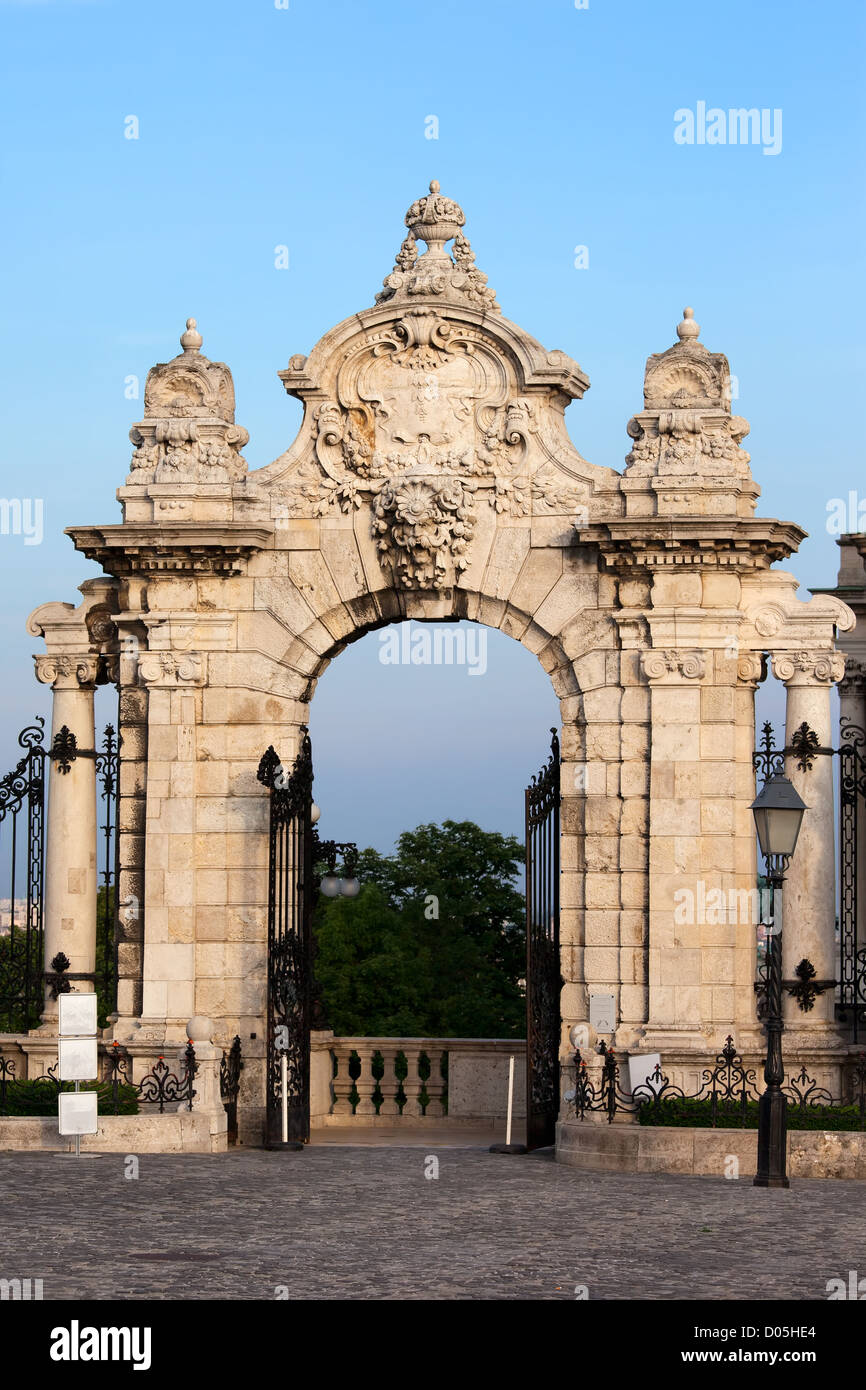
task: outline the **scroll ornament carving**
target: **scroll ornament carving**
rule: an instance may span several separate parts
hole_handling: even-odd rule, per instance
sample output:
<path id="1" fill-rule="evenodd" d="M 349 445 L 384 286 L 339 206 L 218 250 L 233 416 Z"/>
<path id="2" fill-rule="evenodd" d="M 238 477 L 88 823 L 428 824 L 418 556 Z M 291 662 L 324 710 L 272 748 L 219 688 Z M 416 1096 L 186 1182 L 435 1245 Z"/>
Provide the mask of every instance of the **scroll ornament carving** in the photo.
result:
<path id="1" fill-rule="evenodd" d="M 840 692 L 862 691 L 866 685 L 866 660 L 858 659 L 847 655 L 844 674 L 839 684 Z"/>
<path id="2" fill-rule="evenodd" d="M 706 671 L 706 656 L 704 652 L 696 650 L 688 651 L 680 651 L 672 649 L 652 650 L 641 655 L 641 667 L 648 680 L 662 680 L 667 677 L 694 679 L 702 679 Z"/>
<path id="3" fill-rule="evenodd" d="M 765 672 L 764 667 L 764 658 L 762 653 L 746 652 L 739 655 L 737 662 L 737 678 L 742 684 L 755 686 L 763 680 Z"/>
<path id="4" fill-rule="evenodd" d="M 58 683 L 67 687 L 82 686 L 89 686 L 96 683 L 99 667 L 99 657 L 94 654 L 83 654 L 79 655 L 63 653 L 39 655 L 34 658 L 37 681 L 41 683 L 54 685 Z"/>
<path id="5" fill-rule="evenodd" d="M 805 684 L 832 684 L 842 679 L 845 671 L 845 655 L 839 651 L 800 651 L 795 653 L 777 653 L 773 655 L 773 670 L 776 678 L 786 683 L 791 682 Z"/>
<path id="6" fill-rule="evenodd" d="M 155 366 L 148 375 L 145 391 L 145 418 L 130 430 L 130 440 L 135 446 L 128 483 L 179 482 L 228 483 L 244 477 L 248 467 L 240 452 L 249 440 L 248 431 L 234 423 L 234 389 L 231 374 L 225 363 L 212 362 L 199 352 L 202 341 L 194 319 L 188 319 L 185 333 L 181 337 L 182 352 L 168 363 Z"/>
<path id="7" fill-rule="evenodd" d="M 441 587 L 466 567 L 465 554 L 481 504 L 513 517 L 547 514 L 573 515 L 589 498 L 589 486 L 558 463 L 558 441 L 546 430 L 537 405 L 526 396 L 510 396 L 494 344 L 480 331 L 444 320 L 433 311 L 416 309 L 368 336 L 338 376 L 335 398 L 321 402 L 312 415 L 309 451 L 288 486 L 274 492 L 278 517 L 322 517 L 336 510 L 348 515 L 367 505 L 382 561 L 391 566 L 395 583 L 407 588 Z"/>
<path id="8" fill-rule="evenodd" d="M 138 671 L 141 682 L 146 686 L 198 686 L 204 684 L 205 672 L 204 658 L 200 653 L 185 652 L 180 655 L 170 652 L 146 652 L 139 658 Z"/>

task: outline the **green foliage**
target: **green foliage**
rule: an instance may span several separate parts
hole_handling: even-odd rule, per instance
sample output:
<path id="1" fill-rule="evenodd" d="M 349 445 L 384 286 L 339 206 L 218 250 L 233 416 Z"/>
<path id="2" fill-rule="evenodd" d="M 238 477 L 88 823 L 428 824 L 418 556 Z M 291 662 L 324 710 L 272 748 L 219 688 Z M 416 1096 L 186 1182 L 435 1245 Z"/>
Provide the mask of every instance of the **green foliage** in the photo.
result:
<path id="1" fill-rule="evenodd" d="M 107 888 L 103 885 L 99 887 L 97 895 L 97 923 L 95 960 L 98 1024 L 100 1028 L 107 1026 L 109 1014 L 113 1011 L 115 996 L 114 976 L 115 890 L 114 886 Z"/>
<path id="2" fill-rule="evenodd" d="M 360 854 L 357 872 L 363 886 L 357 899 L 320 899 L 315 922 L 318 951 L 315 968 L 329 1024 L 340 1036 L 521 1037 L 525 1035 L 525 934 L 523 897 L 514 886 L 525 855 L 519 841 L 465 822 L 422 825 L 400 836 L 395 856 L 386 857 L 369 848 Z"/>
<path id="3" fill-rule="evenodd" d="M 0 1009 L 0 1033 L 24 1033 L 38 1025 L 43 1011 L 43 959 L 34 935 L 31 940 L 29 963 L 26 959 L 26 933 L 19 927 L 12 932 L 0 936 L 0 989 L 4 994 L 23 993 L 26 972 L 30 973 L 32 1002 L 27 1017 L 21 1004 Z M 96 918 L 96 956 L 95 960 L 98 1019 L 99 1028 L 106 1026 L 114 1005 L 114 888 L 104 886 L 98 888 Z M 90 988 L 77 982 L 76 988 Z"/>
<path id="4" fill-rule="evenodd" d="M 643 1125 L 669 1127 L 712 1127 L 711 1100 L 705 1099 L 679 1098 L 669 1103 L 662 1101 L 659 1105 L 643 1104 L 639 1111 L 639 1122 Z M 863 1129 L 864 1123 L 857 1107 L 816 1105 L 802 1110 L 797 1106 L 789 1106 L 787 1114 L 787 1126 L 789 1130 L 823 1130 L 849 1131 Z M 758 1102 L 749 1100 L 746 1105 L 744 1120 L 740 1104 L 736 1102 L 719 1103 L 715 1127 L 758 1129 Z"/>
<path id="5" fill-rule="evenodd" d="M 5 1104 L 0 1112 L 5 1116 L 56 1116 L 58 1111 L 57 1088 L 49 1082 L 34 1080 L 16 1082 L 8 1087 Z M 135 1086 L 123 1084 L 118 1087 L 118 1114 L 129 1115 L 138 1113 L 138 1095 Z M 98 1114 L 114 1114 L 114 1104 L 110 1087 L 99 1090 Z M 97 1089 L 103 1083 L 85 1082 L 80 1084 L 81 1092 Z M 75 1091 L 74 1083 L 64 1081 L 59 1088 L 65 1091 Z"/>
<path id="6" fill-rule="evenodd" d="M 26 975 L 30 974 L 32 1000 L 30 1014 L 26 1015 L 22 1004 L 0 1008 L 0 1033 L 26 1033 L 29 1029 L 37 1026 L 42 1012 L 42 956 L 35 940 L 31 940 L 29 961 L 27 957 L 26 931 L 17 927 L 0 937 L 0 991 L 7 997 L 23 992 Z"/>

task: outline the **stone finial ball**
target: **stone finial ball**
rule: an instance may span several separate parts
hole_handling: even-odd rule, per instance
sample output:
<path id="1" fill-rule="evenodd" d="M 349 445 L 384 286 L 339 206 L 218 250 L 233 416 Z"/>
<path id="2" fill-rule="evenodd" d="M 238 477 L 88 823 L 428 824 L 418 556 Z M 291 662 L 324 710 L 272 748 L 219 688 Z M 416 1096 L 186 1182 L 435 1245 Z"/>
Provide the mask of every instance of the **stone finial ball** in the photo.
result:
<path id="1" fill-rule="evenodd" d="M 203 341 L 201 334 L 197 330 L 196 318 L 191 317 L 186 320 L 186 331 L 181 335 L 180 342 L 184 351 L 199 351 Z"/>
<path id="2" fill-rule="evenodd" d="M 681 341 L 690 341 L 698 338 L 700 331 L 700 327 L 694 320 L 694 310 L 690 307 L 686 307 L 683 311 L 683 320 L 677 327 L 677 334 Z"/>
<path id="3" fill-rule="evenodd" d="M 215 1028 L 212 1020 L 204 1016 L 194 1016 L 187 1022 L 187 1037 L 194 1043 L 210 1043 Z"/>

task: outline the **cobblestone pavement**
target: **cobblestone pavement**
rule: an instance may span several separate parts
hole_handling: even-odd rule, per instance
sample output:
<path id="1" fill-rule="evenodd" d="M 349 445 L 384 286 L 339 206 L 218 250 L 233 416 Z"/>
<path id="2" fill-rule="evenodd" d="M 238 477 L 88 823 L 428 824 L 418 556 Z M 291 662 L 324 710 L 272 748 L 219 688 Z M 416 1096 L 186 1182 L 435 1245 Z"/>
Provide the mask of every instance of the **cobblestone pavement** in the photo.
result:
<path id="1" fill-rule="evenodd" d="M 0 1277 L 43 1278 L 45 1299 L 273 1299 L 279 1285 L 294 1299 L 575 1299 L 575 1285 L 587 1285 L 589 1299 L 826 1300 L 826 1281 L 866 1267 L 866 1183 L 798 1180 L 788 1192 L 755 1189 L 750 1183 L 711 1178 L 584 1173 L 552 1162 L 550 1155 L 497 1156 L 480 1149 L 442 1149 L 437 1179 L 424 1177 L 436 1145 L 425 1148 L 313 1147 L 300 1154 L 237 1149 L 224 1156 L 141 1155 L 139 1180 L 125 1179 L 122 1154 L 77 1160 L 44 1154 L 0 1154 Z"/>

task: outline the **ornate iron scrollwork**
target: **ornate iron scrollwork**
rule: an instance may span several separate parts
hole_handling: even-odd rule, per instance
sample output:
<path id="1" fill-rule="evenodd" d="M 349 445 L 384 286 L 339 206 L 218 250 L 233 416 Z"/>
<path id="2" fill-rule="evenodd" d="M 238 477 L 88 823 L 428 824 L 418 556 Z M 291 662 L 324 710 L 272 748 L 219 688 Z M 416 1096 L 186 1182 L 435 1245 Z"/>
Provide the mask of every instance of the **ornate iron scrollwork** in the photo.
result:
<path id="1" fill-rule="evenodd" d="M 554 1142 L 560 1095 L 560 1067 L 559 1062 L 561 974 L 559 924 L 560 760 L 559 740 L 555 729 L 551 729 L 551 754 L 545 767 L 533 779 L 525 794 L 527 978 L 527 1148 L 546 1147 Z"/>
<path id="2" fill-rule="evenodd" d="M 808 1012 L 814 1007 L 815 999 L 827 990 L 835 988 L 836 980 L 816 980 L 816 969 L 808 959 L 804 957 L 795 969 L 796 980 L 783 981 L 783 987 L 792 997 L 796 998 L 801 1011 Z"/>
<path id="3" fill-rule="evenodd" d="M 270 791 L 269 846 L 267 1049 L 266 1064 L 266 1142 L 275 1146 L 283 1142 L 282 1115 L 283 1079 L 285 1075 L 288 1142 L 296 1146 L 309 1140 L 309 1085 L 312 955 L 312 906 L 315 892 L 312 799 L 313 770 L 311 744 L 306 726 L 302 726 L 300 748 L 290 772 L 286 772 L 274 748 L 269 746 L 261 760 L 257 777 Z"/>

